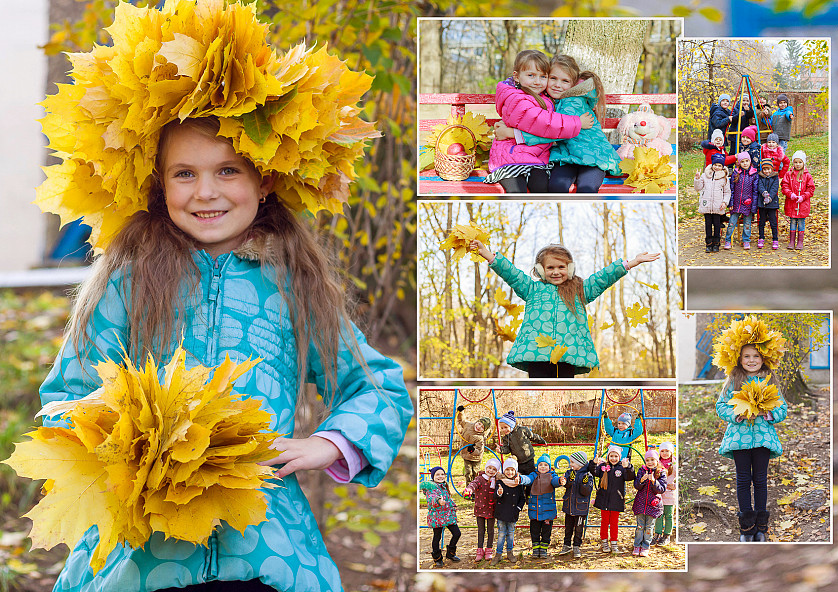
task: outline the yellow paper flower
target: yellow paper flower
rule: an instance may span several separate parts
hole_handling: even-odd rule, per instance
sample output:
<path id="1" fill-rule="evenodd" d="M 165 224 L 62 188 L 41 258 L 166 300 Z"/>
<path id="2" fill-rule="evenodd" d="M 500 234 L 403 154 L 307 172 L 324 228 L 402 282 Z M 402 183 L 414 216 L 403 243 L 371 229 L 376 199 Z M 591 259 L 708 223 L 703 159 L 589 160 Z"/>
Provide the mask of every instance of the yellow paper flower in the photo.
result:
<path id="1" fill-rule="evenodd" d="M 31 439 L 17 444 L 13 455 L 5 462 L 20 475 L 35 479 L 48 478 L 45 497 L 26 515 L 34 522 L 30 535 L 33 547 L 50 548 L 62 541 L 72 548 L 91 526 L 98 526 L 99 540 L 89 563 L 95 574 L 117 544 L 127 543 L 136 548 L 142 547 L 153 532 L 202 545 L 222 519 L 239 532 L 266 519 L 266 501 L 260 487 L 271 487 L 272 468 L 256 464 L 279 454 L 269 447 L 279 435 L 269 430 L 271 418 L 256 398 L 242 398 L 232 393 L 233 383 L 260 360 L 234 363 L 228 358 L 215 369 L 199 366 L 186 370 L 184 349 L 178 347 L 172 360 L 164 367 L 164 380 L 158 381 L 158 367 L 150 356 L 143 370 L 108 360 L 95 367 L 104 385 L 83 399 L 47 404 L 38 415 L 63 416 L 70 427 L 42 427 L 26 434 Z"/>
<path id="2" fill-rule="evenodd" d="M 773 369 L 778 366 L 786 350 L 785 345 L 786 340 L 779 331 L 769 329 L 765 322 L 754 315 L 748 315 L 743 319 L 733 321 L 730 327 L 721 333 L 714 341 L 714 364 L 729 375 L 737 365 L 742 347 L 746 345 L 753 345 L 759 352 L 767 366 Z"/>
<path id="3" fill-rule="evenodd" d="M 475 142 L 486 150 L 491 146 L 490 130 L 484 115 L 467 112 L 461 117 L 449 116 L 446 123 L 435 126 L 425 139 L 425 148 L 434 149 L 438 138 L 446 128 L 452 125 L 461 125 L 467 128 L 473 133 L 474 137 L 462 128 L 455 128 L 445 133 L 440 142 L 440 148 L 443 154 L 452 143 L 461 143 L 468 153 L 475 148 Z"/>
<path id="4" fill-rule="evenodd" d="M 349 194 L 348 183 L 355 178 L 353 161 L 362 154 L 365 140 L 379 136 L 373 125 L 360 119 L 357 103 L 373 79 L 364 73 L 353 72 L 323 48 L 315 51 L 300 44 L 280 56 L 266 43 L 267 26 L 256 19 L 255 5 L 225 0 L 167 0 L 161 10 L 137 7 L 123 1 L 116 6 L 114 24 L 107 29 L 113 40 L 112 46 L 95 46 L 91 52 L 70 54 L 74 84 L 58 84 L 59 91 L 42 102 L 47 114 L 41 121 L 49 146 L 62 163 L 44 168 L 47 178 L 38 189 L 35 203 L 44 211 L 59 214 L 63 224 L 81 217 L 93 228 L 90 241 L 97 250 L 104 250 L 129 217 L 147 206 L 160 131 L 167 123 L 192 117 L 217 116 L 221 122 L 220 136 L 230 138 L 236 151 L 255 163 L 261 173 L 279 172 L 272 190 L 294 210 L 340 212 Z"/>
<path id="5" fill-rule="evenodd" d="M 765 379 L 750 381 L 742 385 L 742 389 L 733 393 L 727 404 L 733 405 L 735 415 L 742 415 L 751 423 L 760 415 L 780 406 L 782 403 L 776 386 L 768 384 L 770 374 Z"/>
<path id="6" fill-rule="evenodd" d="M 661 193 L 670 188 L 676 179 L 668 156 L 663 156 L 656 149 L 638 146 L 634 148 L 633 159 L 625 159 L 620 162 L 620 167 L 623 173 L 629 175 L 624 184 L 635 188 L 632 192 Z"/>

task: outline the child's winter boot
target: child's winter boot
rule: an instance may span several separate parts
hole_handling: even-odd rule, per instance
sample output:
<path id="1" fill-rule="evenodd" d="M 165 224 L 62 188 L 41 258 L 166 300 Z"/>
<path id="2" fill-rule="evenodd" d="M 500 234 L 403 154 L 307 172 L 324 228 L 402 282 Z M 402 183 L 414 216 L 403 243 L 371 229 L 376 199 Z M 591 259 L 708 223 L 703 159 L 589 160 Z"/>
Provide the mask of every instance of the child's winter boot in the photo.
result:
<path id="1" fill-rule="evenodd" d="M 750 241 L 747 241 L 743 242 L 743 249 L 746 250 L 750 250 Z"/>
<path id="2" fill-rule="evenodd" d="M 726 250 L 730 250 L 731 248 L 731 242 L 728 240 L 726 240 L 724 244 L 724 249 Z"/>
<path id="3" fill-rule="evenodd" d="M 446 558 L 454 562 L 459 562 L 462 560 L 456 554 L 456 546 L 447 545 L 446 550 Z"/>
<path id="4" fill-rule="evenodd" d="M 756 513 L 752 511 L 737 512 L 740 528 L 740 542 L 752 542 L 757 531 L 756 526 Z"/>
<path id="5" fill-rule="evenodd" d="M 618 545 L 616 540 L 612 541 L 611 542 L 611 554 L 615 554 L 619 553 L 619 550 Z"/>
<path id="6" fill-rule="evenodd" d="M 491 560 L 491 565 L 497 565 L 501 560 L 501 551 L 499 551 L 494 555 Z"/>
<path id="7" fill-rule="evenodd" d="M 652 540 L 650 544 L 651 546 L 655 546 L 658 545 L 660 540 L 662 536 L 662 533 L 654 533 L 653 536 Z"/>
<path id="8" fill-rule="evenodd" d="M 797 234 L 796 249 L 801 250 L 802 250 L 803 246 L 804 235 L 804 231 L 797 231 Z"/>
<path id="9" fill-rule="evenodd" d="M 442 554 L 441 550 L 436 556 L 432 551 L 432 558 L 434 562 L 434 567 L 439 568 L 440 568 L 444 567 L 442 555 Z"/>
<path id="10" fill-rule="evenodd" d="M 666 546 L 670 544 L 670 535 L 667 535 L 661 534 L 660 538 L 657 544 L 659 546 Z"/>
<path id="11" fill-rule="evenodd" d="M 478 548 L 476 552 L 475 558 L 475 562 L 478 562 L 484 559 L 484 549 L 482 548 Z"/>
<path id="12" fill-rule="evenodd" d="M 772 250 L 777 250 L 779 247 L 779 241 L 775 239 L 776 240 L 772 240 Z"/>
<path id="13" fill-rule="evenodd" d="M 756 514 L 756 532 L 753 538 L 754 542 L 767 542 L 767 535 L 769 528 L 770 511 L 758 511 Z"/>
<path id="14" fill-rule="evenodd" d="M 762 249 L 764 246 L 764 240 L 763 238 L 759 238 L 757 242 L 757 247 L 758 249 Z"/>
<path id="15" fill-rule="evenodd" d="M 515 552 L 511 549 L 507 549 L 507 560 L 512 563 L 516 563 L 517 562 L 517 558 L 514 553 Z M 500 553 L 499 553 L 497 557 L 499 562 Z"/>
<path id="16" fill-rule="evenodd" d="M 790 236 L 789 241 L 789 243 L 787 249 L 795 249 L 796 235 L 796 231 L 790 231 L 789 236 Z"/>
<path id="17" fill-rule="evenodd" d="M 491 560 L 493 556 L 493 549 L 489 548 L 486 548 L 484 552 L 484 559 L 489 560 Z"/>

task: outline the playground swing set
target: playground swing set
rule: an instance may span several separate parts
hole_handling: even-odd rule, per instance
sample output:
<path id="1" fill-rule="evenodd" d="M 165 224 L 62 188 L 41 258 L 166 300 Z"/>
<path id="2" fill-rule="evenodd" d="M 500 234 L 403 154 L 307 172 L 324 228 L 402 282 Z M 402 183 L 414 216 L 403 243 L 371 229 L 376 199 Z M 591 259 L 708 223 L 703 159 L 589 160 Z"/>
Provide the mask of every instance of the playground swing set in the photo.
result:
<path id="1" fill-rule="evenodd" d="M 451 415 L 443 417 L 420 417 L 419 421 L 426 420 L 451 421 L 448 444 L 436 443 L 432 437 L 425 435 L 420 436 L 420 480 L 424 481 L 430 478 L 430 470 L 435 466 L 445 466 L 447 478 L 450 485 L 461 498 L 466 498 L 456 486 L 452 474 L 453 463 L 459 454 L 468 444 L 454 450 L 454 432 L 460 433 L 456 423 L 456 410 L 459 399 L 465 400 L 462 404 L 465 409 L 474 406 L 484 407 L 494 419 L 494 432 L 498 443 L 500 439 L 497 420 L 502 416 L 498 413 L 495 389 L 491 389 L 484 397 L 478 400 L 469 399 L 462 389 L 455 388 Z M 590 419 L 598 421 L 594 442 L 571 442 L 549 443 L 545 446 L 586 446 L 593 447 L 593 458 L 597 457 L 605 444 L 604 416 L 613 408 L 618 406 L 631 408 L 641 419 L 643 431 L 631 440 L 623 443 L 613 441 L 610 443 L 629 449 L 628 459 L 634 451 L 642 460 L 646 451 L 649 447 L 646 420 L 676 420 L 675 416 L 645 417 L 645 402 L 644 389 L 638 389 L 634 396 L 624 401 L 618 401 L 612 398 L 607 389 L 601 389 L 598 414 L 587 416 L 520 416 L 515 419 Z M 570 467 L 570 458 L 566 455 L 558 455 L 554 461 L 553 465 L 558 473 L 559 462 L 564 461 Z M 637 450 L 633 445 L 642 435 L 644 442 L 643 451 Z M 493 449 L 485 448 L 502 463 L 503 453 L 499 456 Z M 589 523 L 586 515 L 584 528 L 601 526 Z M 441 449 L 447 449 L 447 464 L 443 458 Z M 554 523 L 554 528 L 563 526 L 557 519 Z M 635 528 L 635 525 L 621 525 L 620 528 Z M 632 403 L 639 398 L 640 409 Z M 485 401 L 491 396 L 491 408 Z M 476 528 L 476 526 L 461 526 L 461 528 Z M 524 525 L 519 525 L 515 528 L 529 528 Z M 591 410 L 596 406 L 596 397 Z M 435 454 L 437 462 L 432 463 Z M 426 524 L 419 528 L 429 528 Z"/>

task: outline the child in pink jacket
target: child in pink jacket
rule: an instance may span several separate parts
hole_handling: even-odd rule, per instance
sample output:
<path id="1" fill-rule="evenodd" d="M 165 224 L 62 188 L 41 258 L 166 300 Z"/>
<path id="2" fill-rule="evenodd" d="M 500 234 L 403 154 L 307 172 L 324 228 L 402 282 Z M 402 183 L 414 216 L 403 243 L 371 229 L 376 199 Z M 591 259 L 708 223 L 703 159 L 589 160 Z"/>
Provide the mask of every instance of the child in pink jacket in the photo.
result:
<path id="1" fill-rule="evenodd" d="M 791 168 L 781 180 L 781 191 L 785 195 L 784 212 L 790 219 L 790 241 L 787 249 L 802 249 L 805 229 L 805 219 L 810 213 L 810 202 L 813 196 L 815 187 L 813 179 L 805 165 L 807 159 L 805 152 L 798 150 L 793 155 Z"/>
<path id="2" fill-rule="evenodd" d="M 550 64 L 546 56 L 539 51 L 525 50 L 516 56 L 512 77 L 498 83 L 495 96 L 496 108 L 506 126 L 544 137 L 566 139 L 575 137 L 581 129 L 591 128 L 595 119 L 588 113 L 580 117 L 554 113 L 552 100 L 544 94 L 550 70 Z M 500 183 L 507 193 L 525 193 L 529 190 L 535 193 L 546 193 L 548 177 L 547 170 L 552 142 L 531 146 L 516 143 L 514 139 L 502 140 L 495 139 L 492 144 L 489 157 L 489 174 L 483 181 L 487 183 Z"/>

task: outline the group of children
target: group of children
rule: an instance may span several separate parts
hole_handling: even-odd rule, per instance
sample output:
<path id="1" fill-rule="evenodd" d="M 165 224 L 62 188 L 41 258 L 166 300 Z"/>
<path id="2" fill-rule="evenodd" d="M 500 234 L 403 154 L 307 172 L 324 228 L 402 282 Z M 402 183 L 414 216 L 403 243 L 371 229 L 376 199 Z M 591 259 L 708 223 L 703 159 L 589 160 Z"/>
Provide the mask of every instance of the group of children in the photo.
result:
<path id="1" fill-rule="evenodd" d="M 597 193 L 607 173 L 620 175 L 619 157 L 602 130 L 600 123 L 605 111 L 605 97 L 601 81 L 595 73 L 581 70 L 572 56 L 558 54 L 550 58 L 537 50 L 524 50 L 516 56 L 511 77 L 498 83 L 494 102 L 502 120 L 496 124 L 488 163 L 489 175 L 483 180 L 487 183 L 500 183 L 507 193 L 567 193 L 575 183 L 577 193 Z"/>
<path id="2" fill-rule="evenodd" d="M 504 546 L 508 562 L 517 562 L 514 550 L 514 530 L 521 511 L 527 504 L 533 558 L 547 558 L 554 522 L 558 516 L 556 490 L 563 487 L 561 511 L 565 514 L 563 544 L 558 554 L 580 558 L 584 532 L 592 496 L 596 487 L 593 506 L 601 511 L 600 537 L 602 553 L 618 553 L 618 516 L 625 510 L 626 482 L 633 482 L 636 492 L 632 509 L 637 519 L 632 555 L 646 557 L 652 545 L 668 545 L 673 526 L 673 510 L 675 502 L 675 466 L 673 462 L 674 445 L 663 442 L 657 450 L 649 447 L 644 456 L 644 463 L 636 472 L 630 461 L 630 443 L 642 435 L 643 427 L 640 416 L 633 424 L 630 413 L 620 414 L 614 425 L 604 413 L 604 428 L 613 440 L 605 456 L 589 461 L 584 451 L 573 452 L 569 458 L 570 468 L 561 475 L 556 472 L 548 454 L 541 454 L 536 461 L 532 440 L 544 444 L 544 439 L 518 423 L 511 410 L 497 421 L 501 440 L 497 450 L 508 456 L 502 464 L 495 457 L 487 461 L 482 470 L 466 486 L 462 495 L 473 500 L 477 526 L 477 548 L 474 561 L 489 560 L 493 566 L 502 561 Z M 432 558 L 436 567 L 444 567 L 440 541 L 445 528 L 452 533 L 444 555 L 452 562 L 462 561 L 455 553 L 461 530 L 457 527 L 456 506 L 448 486 L 446 473 L 441 466 L 430 470 L 431 480 L 420 485 L 428 504 L 428 525 L 433 529 Z M 498 529 L 497 547 L 493 549 L 495 522 Z M 472 424 L 461 422 L 461 429 L 477 425 L 482 419 Z M 458 421 L 462 422 L 462 409 L 458 409 Z"/>
<path id="3" fill-rule="evenodd" d="M 742 247 L 749 251 L 753 217 L 757 214 L 759 234 L 756 248 L 761 249 L 765 246 L 765 224 L 769 222 L 772 234 L 771 249 L 779 249 L 778 214 L 782 192 L 784 213 L 789 219 L 789 249 L 803 249 L 805 220 L 808 216 L 815 186 L 813 178 L 806 166 L 807 154 L 801 150 L 795 151 L 790 160 L 786 153 L 793 115 L 787 96 L 782 94 L 777 97 L 778 110 L 771 114 L 762 96 L 756 113 L 751 109 L 747 95 L 742 97 L 742 107 L 737 102 L 733 115 L 729 109 L 730 97 L 723 93 L 719 102 L 711 107 L 708 128 L 709 139 L 701 143 L 705 158 L 705 169 L 695 171 L 694 185 L 699 194 L 699 212 L 705 216 L 705 252 L 711 253 L 720 251 L 722 226 L 729 217 L 723 248 L 729 251 L 737 223 L 742 222 Z M 729 141 L 729 152 L 725 152 L 726 134 L 732 124 L 734 139 Z M 766 133 L 766 140 L 761 146 L 757 139 Z M 762 122 L 770 126 L 773 131 L 762 129 Z M 754 120 L 754 125 L 740 126 Z"/>

